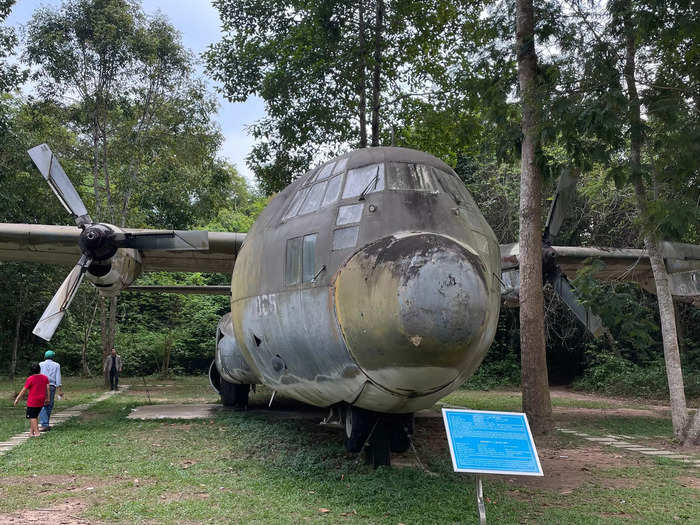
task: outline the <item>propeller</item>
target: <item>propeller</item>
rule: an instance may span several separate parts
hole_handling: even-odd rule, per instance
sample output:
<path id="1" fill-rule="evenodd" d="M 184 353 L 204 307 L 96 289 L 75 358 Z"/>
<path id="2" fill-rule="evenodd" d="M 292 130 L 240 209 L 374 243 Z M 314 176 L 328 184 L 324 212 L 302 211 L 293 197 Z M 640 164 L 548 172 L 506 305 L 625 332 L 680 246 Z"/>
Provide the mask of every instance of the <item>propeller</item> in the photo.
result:
<path id="1" fill-rule="evenodd" d="M 81 198 L 50 148 L 45 143 L 28 150 L 29 155 L 60 201 L 82 230 L 78 243 L 82 254 L 79 260 L 56 292 L 33 331 L 35 335 L 49 341 L 53 335 L 75 295 L 84 276 L 91 264 L 96 263 L 102 266 L 109 266 L 109 261 L 121 247 L 139 250 L 164 250 L 173 251 L 208 250 L 208 232 L 204 231 L 151 230 L 124 232 L 106 224 L 93 222 Z"/>
<path id="2" fill-rule="evenodd" d="M 82 200 L 72 184 L 70 180 L 50 149 L 45 143 L 28 150 L 28 153 L 37 167 L 67 211 L 74 217 L 76 224 L 80 227 L 92 223 L 92 221 Z"/>
<path id="3" fill-rule="evenodd" d="M 558 234 L 574 195 L 577 178 L 568 167 L 561 173 L 548 215 L 543 234 L 543 280 L 551 284 L 555 292 L 594 337 L 600 337 L 605 331 L 602 320 L 587 307 L 580 303 L 576 295 L 575 290 L 561 269 L 556 260 L 556 254 L 552 247 L 553 240 Z"/>
<path id="4" fill-rule="evenodd" d="M 65 279 L 48 305 L 33 330 L 34 334 L 48 341 L 51 339 L 55 331 L 63 318 L 66 311 L 74 298 L 83 279 L 84 275 L 92 261 L 83 254 L 78 262 Z"/>

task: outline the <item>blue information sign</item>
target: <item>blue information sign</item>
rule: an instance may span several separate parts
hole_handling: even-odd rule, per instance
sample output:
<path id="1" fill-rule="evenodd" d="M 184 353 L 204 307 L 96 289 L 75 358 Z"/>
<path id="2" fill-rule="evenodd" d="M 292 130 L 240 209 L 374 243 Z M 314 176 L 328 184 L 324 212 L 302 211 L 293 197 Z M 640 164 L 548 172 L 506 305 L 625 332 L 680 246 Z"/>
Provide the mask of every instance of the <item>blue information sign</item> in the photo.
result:
<path id="1" fill-rule="evenodd" d="M 442 410 L 454 470 L 458 472 L 543 476 L 542 470 L 533 439 L 526 416 L 522 413 L 482 411 L 444 408 Z"/>

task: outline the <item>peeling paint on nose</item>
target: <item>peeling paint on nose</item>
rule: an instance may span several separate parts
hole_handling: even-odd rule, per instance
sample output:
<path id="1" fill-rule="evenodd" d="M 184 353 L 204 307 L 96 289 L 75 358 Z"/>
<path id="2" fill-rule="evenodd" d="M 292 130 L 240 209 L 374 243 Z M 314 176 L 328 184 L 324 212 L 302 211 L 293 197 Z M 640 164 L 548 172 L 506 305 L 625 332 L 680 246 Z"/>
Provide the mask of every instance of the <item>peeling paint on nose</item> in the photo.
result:
<path id="1" fill-rule="evenodd" d="M 337 275 L 335 285 L 336 314 L 348 347 L 358 364 L 371 379 L 388 390 L 410 396 L 438 390 L 456 379 L 465 366 L 471 365 L 476 357 L 469 354 L 475 341 L 479 340 L 483 332 L 488 305 L 488 295 L 482 262 L 476 254 L 454 240 L 437 234 L 419 233 L 398 238 L 388 237 L 368 246 L 353 256 Z"/>

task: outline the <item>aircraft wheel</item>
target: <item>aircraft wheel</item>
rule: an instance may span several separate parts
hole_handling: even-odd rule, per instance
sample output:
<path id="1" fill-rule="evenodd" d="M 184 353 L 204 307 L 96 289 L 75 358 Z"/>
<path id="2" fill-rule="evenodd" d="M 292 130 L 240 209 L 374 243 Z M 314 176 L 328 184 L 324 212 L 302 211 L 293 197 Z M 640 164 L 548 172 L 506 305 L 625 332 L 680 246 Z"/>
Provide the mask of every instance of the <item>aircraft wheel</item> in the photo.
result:
<path id="1" fill-rule="evenodd" d="M 372 427 L 373 417 L 369 412 L 351 405 L 345 409 L 345 437 L 344 441 L 345 447 L 348 452 L 357 453 L 361 451 L 368 437 Z"/>
<path id="2" fill-rule="evenodd" d="M 237 384 L 234 385 L 236 393 L 236 402 L 234 406 L 235 410 L 243 411 L 247 410 L 248 406 L 248 398 L 250 390 L 250 384 Z"/>
<path id="3" fill-rule="evenodd" d="M 231 407 L 237 410 L 246 410 L 248 405 L 248 396 L 250 388 L 250 384 L 233 384 L 221 378 L 219 390 L 223 406 Z"/>
<path id="4" fill-rule="evenodd" d="M 365 459 L 367 464 L 372 464 L 376 468 L 380 466 L 390 466 L 391 462 L 391 446 L 390 426 L 391 424 L 389 420 L 380 416 L 369 440 L 369 444 L 365 449 L 366 454 Z"/>
<path id="5" fill-rule="evenodd" d="M 397 416 L 391 425 L 390 432 L 390 444 L 391 452 L 400 453 L 406 452 L 410 446 L 410 438 L 413 434 L 414 430 L 414 414 L 402 414 Z"/>

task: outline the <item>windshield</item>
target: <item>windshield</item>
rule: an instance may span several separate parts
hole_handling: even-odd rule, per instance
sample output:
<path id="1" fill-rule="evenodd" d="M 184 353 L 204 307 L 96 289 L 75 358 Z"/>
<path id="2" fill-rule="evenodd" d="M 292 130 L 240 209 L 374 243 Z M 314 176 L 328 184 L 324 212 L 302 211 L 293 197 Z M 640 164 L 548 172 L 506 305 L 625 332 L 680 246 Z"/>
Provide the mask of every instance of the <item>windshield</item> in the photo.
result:
<path id="1" fill-rule="evenodd" d="M 433 192 L 439 191 L 439 187 L 435 179 L 432 167 L 419 164 L 392 162 L 390 166 L 388 181 L 388 188 L 394 190 L 413 190 Z"/>

